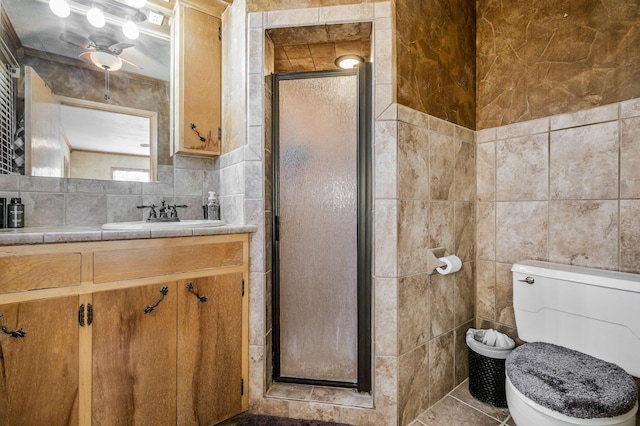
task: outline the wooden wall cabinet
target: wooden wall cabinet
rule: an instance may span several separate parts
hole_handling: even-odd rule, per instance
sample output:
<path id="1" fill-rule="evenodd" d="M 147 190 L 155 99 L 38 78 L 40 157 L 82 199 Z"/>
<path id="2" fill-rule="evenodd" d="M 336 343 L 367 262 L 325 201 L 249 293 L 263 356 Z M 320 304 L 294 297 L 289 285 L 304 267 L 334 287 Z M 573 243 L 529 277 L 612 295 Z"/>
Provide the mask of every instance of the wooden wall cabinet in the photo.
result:
<path id="1" fill-rule="evenodd" d="M 246 410 L 248 406 L 248 393 L 245 389 L 248 377 L 248 299 L 245 288 L 248 277 L 248 235 L 241 235 L 3 247 L 0 253 L 0 264 L 15 266 L 0 271 L 0 282 L 12 282 L 16 277 L 25 276 L 23 289 L 11 287 L 0 294 L 0 414 L 0 425 L 31 424 L 64 425 L 213 425 Z M 66 267 L 73 278 L 79 272 L 82 282 L 70 278 L 65 287 L 49 285 L 45 289 L 29 283 L 30 265 L 44 264 L 53 259 L 70 259 Z M 156 258 L 153 253 L 165 262 L 164 268 L 155 268 Z M 200 252 L 205 260 L 183 258 Z M 33 281 L 41 276 L 36 268 Z M 79 257 L 83 261 L 77 264 L 73 260 Z"/>
<path id="2" fill-rule="evenodd" d="M 172 116 L 173 122 L 172 155 L 177 153 L 200 156 L 215 156 L 221 153 L 221 101 L 222 25 L 221 18 L 223 10 L 233 1 L 213 0 L 178 0 L 176 4 L 174 22 L 172 29 L 173 49 L 172 53 L 174 84 L 172 86 Z"/>

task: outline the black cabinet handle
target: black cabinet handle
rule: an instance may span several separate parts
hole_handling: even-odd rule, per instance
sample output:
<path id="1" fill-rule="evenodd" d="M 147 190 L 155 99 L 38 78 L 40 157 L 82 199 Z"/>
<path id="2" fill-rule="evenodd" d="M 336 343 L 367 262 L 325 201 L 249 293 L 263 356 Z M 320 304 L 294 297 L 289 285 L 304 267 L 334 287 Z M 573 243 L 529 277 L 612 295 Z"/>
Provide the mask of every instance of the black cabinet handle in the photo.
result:
<path id="1" fill-rule="evenodd" d="M 194 289 L 193 283 L 189 281 L 186 285 L 186 289 L 197 297 L 199 301 L 203 303 L 207 301 L 207 297 L 203 295 L 199 295 Z"/>
<path id="2" fill-rule="evenodd" d="M 85 305 L 83 304 L 81 305 L 80 306 L 78 312 L 78 321 L 80 326 L 83 327 L 85 326 Z"/>
<path id="3" fill-rule="evenodd" d="M 21 329 L 13 331 L 9 331 L 5 326 L 1 326 L 3 327 L 0 327 L 0 330 L 6 334 L 10 335 L 12 337 L 17 339 L 19 338 L 23 338 L 26 336 L 26 332 Z M 0 314 L 0 317 L 2 317 L 2 314 Z"/>
<path id="4" fill-rule="evenodd" d="M 162 301 L 168 292 L 168 288 L 164 285 L 160 290 L 161 295 L 154 305 L 148 305 L 144 310 L 144 314 L 148 314 L 154 311 Z"/>

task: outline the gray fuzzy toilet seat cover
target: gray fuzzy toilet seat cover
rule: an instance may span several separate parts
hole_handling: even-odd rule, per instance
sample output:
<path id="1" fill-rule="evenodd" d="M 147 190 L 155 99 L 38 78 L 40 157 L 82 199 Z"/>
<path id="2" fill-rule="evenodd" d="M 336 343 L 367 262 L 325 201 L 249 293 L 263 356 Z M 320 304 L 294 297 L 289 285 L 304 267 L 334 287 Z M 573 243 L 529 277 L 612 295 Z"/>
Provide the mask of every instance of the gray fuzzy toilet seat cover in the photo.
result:
<path id="1" fill-rule="evenodd" d="M 633 378 L 618 366 L 580 352 L 548 343 L 534 342 L 522 345 L 511 352 L 506 361 L 506 373 L 515 388 L 528 398 L 542 406 L 574 418 L 602 418 L 618 416 L 629 412 L 634 406 L 638 397 L 638 392 Z"/>

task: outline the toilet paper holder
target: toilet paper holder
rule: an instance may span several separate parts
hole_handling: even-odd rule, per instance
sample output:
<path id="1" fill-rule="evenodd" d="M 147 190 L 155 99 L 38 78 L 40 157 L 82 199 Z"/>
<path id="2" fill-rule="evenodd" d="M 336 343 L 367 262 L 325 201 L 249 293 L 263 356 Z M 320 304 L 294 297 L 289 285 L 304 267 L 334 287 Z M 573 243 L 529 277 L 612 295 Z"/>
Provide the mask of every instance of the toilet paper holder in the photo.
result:
<path id="1" fill-rule="evenodd" d="M 450 255 L 444 248 L 440 247 L 438 248 L 433 248 L 428 250 L 427 259 L 427 272 L 430 276 L 436 272 L 436 268 L 446 266 L 446 264 L 438 259 L 441 257 L 444 257 Z"/>

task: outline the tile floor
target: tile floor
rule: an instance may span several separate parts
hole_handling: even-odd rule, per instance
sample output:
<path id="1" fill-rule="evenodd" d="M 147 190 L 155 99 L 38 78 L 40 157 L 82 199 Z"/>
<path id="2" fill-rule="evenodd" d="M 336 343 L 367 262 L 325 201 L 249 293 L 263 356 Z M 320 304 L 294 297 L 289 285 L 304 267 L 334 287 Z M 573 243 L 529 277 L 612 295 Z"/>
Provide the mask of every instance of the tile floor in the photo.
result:
<path id="1" fill-rule="evenodd" d="M 471 396 L 468 389 L 468 380 L 466 380 L 441 400 L 422 414 L 413 422 L 408 426 L 500 426 L 504 425 L 515 426 L 515 422 L 511 418 L 508 409 L 501 409 L 493 407 L 478 401 Z M 235 426 L 237 422 L 244 415 L 240 415 L 217 426 Z M 277 393 L 284 392 L 280 389 Z M 282 397 L 285 395 L 277 395 Z"/>
<path id="2" fill-rule="evenodd" d="M 418 417 L 410 426 L 496 426 L 507 425 L 514 426 L 516 425 L 509 414 L 509 409 L 504 409 L 496 408 L 481 402 L 472 397 L 468 389 L 468 380 L 466 380 L 446 396 Z"/>

